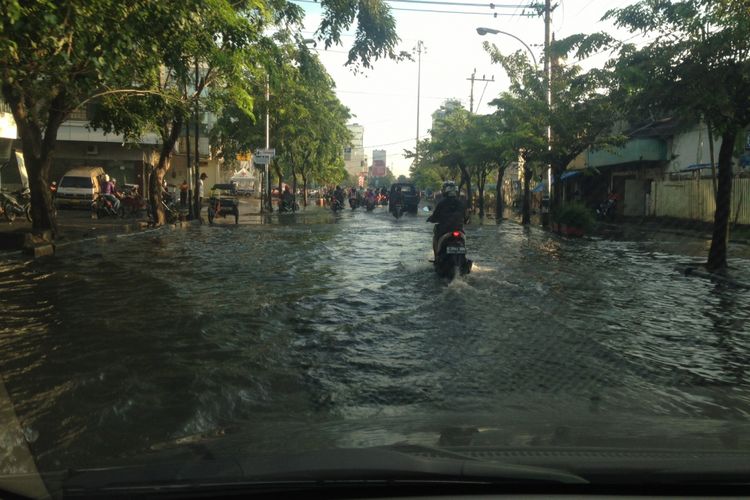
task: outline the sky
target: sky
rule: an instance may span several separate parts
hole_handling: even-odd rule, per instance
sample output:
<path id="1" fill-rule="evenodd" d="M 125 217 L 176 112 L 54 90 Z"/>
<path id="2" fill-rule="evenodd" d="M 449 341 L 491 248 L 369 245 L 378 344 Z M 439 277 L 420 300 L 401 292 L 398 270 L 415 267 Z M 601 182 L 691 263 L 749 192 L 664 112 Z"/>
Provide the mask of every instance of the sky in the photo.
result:
<path id="1" fill-rule="evenodd" d="M 543 61 L 544 21 L 531 8 L 519 6 L 535 3 L 529 0 L 519 2 L 511 0 L 492 10 L 488 3 L 483 7 L 425 4 L 412 1 L 389 2 L 396 21 L 397 33 L 401 40 L 398 50 L 413 51 L 420 39 L 424 45 L 421 66 L 419 137 L 426 138 L 431 124 L 431 115 L 446 99 L 457 98 L 468 108 L 471 89 L 470 77 L 476 69 L 476 77 L 495 81 L 474 83 L 474 111 L 481 114 L 494 111 L 487 103 L 508 87 L 508 80 L 500 66 L 492 64 L 482 45 L 485 40 L 495 43 L 504 54 L 526 49 L 516 39 L 503 34 L 480 36 L 475 29 L 479 27 L 488 27 L 508 32 L 523 40 L 534 52 L 540 67 Z M 345 66 L 348 48 L 353 38 L 351 31 L 342 37 L 342 45 L 325 50 L 319 42 L 316 47 L 319 57 L 335 81 L 339 99 L 349 108 L 354 116 L 351 121 L 363 125 L 365 153 L 371 162 L 373 149 L 386 149 L 387 164 L 396 175 L 407 175 L 411 161 L 403 157 L 403 149 L 414 149 L 417 132 L 417 87 L 418 65 L 416 55 L 414 61 L 377 60 L 371 69 L 356 74 Z M 599 20 L 608 9 L 629 5 L 635 0 L 553 0 L 552 30 L 557 40 L 573 34 L 606 31 L 624 40 L 629 34 L 615 31 L 611 24 Z M 320 6 L 308 0 L 299 0 L 298 4 L 307 11 L 303 35 L 312 38 L 320 22 Z M 606 61 L 607 54 L 601 54 L 581 63 L 584 67 L 600 65 Z M 476 0 L 434 0 L 457 3 L 481 3 Z M 454 11 L 450 14 L 430 12 L 425 10 Z M 459 14 L 454 12 L 471 12 L 475 14 Z M 414 9 L 420 12 L 395 9 Z"/>

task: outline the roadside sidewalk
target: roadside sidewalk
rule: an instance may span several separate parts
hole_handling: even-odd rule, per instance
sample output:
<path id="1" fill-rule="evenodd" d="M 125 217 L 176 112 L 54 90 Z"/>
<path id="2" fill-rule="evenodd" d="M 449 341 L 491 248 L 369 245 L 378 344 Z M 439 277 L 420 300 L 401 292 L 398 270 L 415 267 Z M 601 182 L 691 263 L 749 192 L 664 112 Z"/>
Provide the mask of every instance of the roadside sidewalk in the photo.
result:
<path id="1" fill-rule="evenodd" d="M 88 239 L 111 236 L 117 234 L 141 231 L 148 227 L 147 220 L 140 218 L 121 218 L 109 217 L 100 219 L 92 218 L 90 211 L 60 210 L 58 214 L 58 235 L 54 242 L 54 246 L 61 246 Z M 36 257 L 54 254 L 54 248 L 44 238 L 32 237 L 31 232 L 31 223 L 24 218 L 18 218 L 12 223 L 0 218 L 0 251 L 16 251 L 23 250 Z"/>

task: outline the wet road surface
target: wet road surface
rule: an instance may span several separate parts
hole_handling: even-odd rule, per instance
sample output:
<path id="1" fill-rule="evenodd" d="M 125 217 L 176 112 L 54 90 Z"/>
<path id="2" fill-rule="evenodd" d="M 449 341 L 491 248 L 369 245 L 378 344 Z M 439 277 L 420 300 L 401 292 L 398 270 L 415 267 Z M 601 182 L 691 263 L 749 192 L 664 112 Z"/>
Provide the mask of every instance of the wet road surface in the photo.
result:
<path id="1" fill-rule="evenodd" d="M 356 421 L 401 418 L 420 423 L 442 414 L 496 414 L 504 412 L 554 419 L 559 412 L 742 420 L 750 418 L 750 375 L 746 367 L 750 344 L 750 292 L 679 273 L 677 265 L 702 261 L 702 249 L 650 241 L 571 240 L 511 223 L 467 226 L 469 257 L 476 261 L 473 273 L 449 283 L 436 277 L 431 267 L 431 227 L 424 214 L 396 220 L 380 208 L 373 213 L 347 211 L 336 216 L 315 208 L 306 214 L 274 216 L 271 224 L 220 224 L 130 236 L 113 243 L 71 245 L 50 261 L 0 260 L 0 364 L 2 376 L 36 458 L 43 467 L 96 463 L 188 436 L 268 427 L 269 422 L 314 423 L 351 432 Z M 359 441 L 373 444 L 396 437 L 372 435 Z M 748 260 L 734 259 L 735 267 L 747 266 Z"/>

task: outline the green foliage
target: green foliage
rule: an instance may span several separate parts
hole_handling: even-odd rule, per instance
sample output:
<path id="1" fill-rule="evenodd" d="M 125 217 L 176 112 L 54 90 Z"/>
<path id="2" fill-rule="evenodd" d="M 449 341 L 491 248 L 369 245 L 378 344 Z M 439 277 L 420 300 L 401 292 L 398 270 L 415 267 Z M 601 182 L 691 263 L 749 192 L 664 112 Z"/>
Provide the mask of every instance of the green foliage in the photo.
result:
<path id="1" fill-rule="evenodd" d="M 580 228 L 587 231 L 591 229 L 595 223 L 595 218 L 592 210 L 581 203 L 567 203 L 552 213 L 553 220 L 558 223 L 573 227 Z"/>
<path id="2" fill-rule="evenodd" d="M 353 65 L 356 70 L 359 66 L 370 68 L 375 60 L 385 57 L 393 59 L 402 59 L 409 56 L 402 53 L 396 53 L 395 49 L 400 40 L 396 34 L 395 21 L 386 3 L 381 0 L 321 0 L 320 4 L 323 10 L 323 17 L 319 28 L 316 34 L 319 40 L 323 40 L 326 49 L 335 44 L 341 44 L 341 35 L 344 30 L 356 21 L 356 29 L 354 42 L 349 52 L 347 65 Z"/>

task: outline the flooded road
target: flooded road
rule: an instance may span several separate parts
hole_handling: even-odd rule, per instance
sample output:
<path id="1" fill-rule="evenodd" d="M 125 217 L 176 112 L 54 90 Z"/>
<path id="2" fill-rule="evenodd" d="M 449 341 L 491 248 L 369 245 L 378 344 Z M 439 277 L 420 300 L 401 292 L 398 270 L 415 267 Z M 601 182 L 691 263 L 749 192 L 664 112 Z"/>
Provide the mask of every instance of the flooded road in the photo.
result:
<path id="1" fill-rule="evenodd" d="M 279 446 L 289 425 L 318 425 L 331 435 L 346 428 L 348 440 L 332 440 L 339 445 L 401 440 L 405 435 L 359 434 L 356 422 L 397 419 L 421 424 L 448 414 L 512 415 L 552 421 L 559 416 L 618 415 L 746 421 L 750 416 L 750 292 L 681 274 L 675 266 L 702 259 L 669 251 L 647 241 L 571 240 L 511 223 L 467 226 L 468 249 L 476 267 L 470 275 L 448 283 L 436 277 L 431 267 L 431 227 L 422 215 L 395 220 L 379 208 L 375 213 L 352 212 L 273 217 L 273 224 L 206 226 L 142 234 L 107 242 L 66 247 L 53 261 L 0 260 L 0 371 L 30 445 L 42 467 L 97 463 L 197 434 L 219 434 L 256 429 L 257 446 Z"/>

